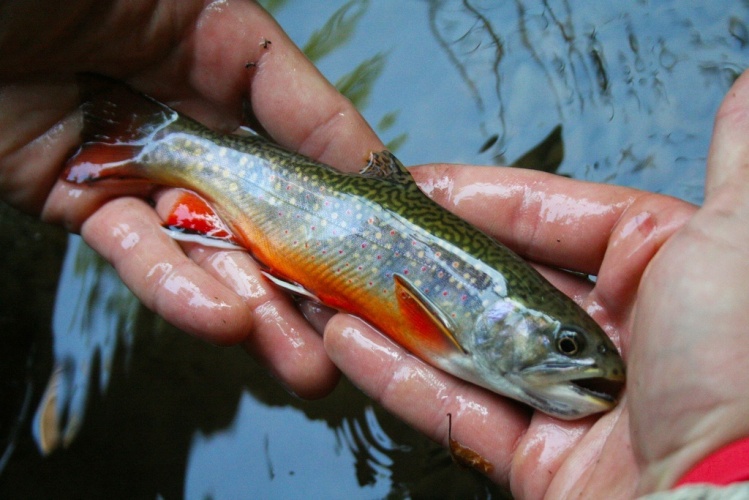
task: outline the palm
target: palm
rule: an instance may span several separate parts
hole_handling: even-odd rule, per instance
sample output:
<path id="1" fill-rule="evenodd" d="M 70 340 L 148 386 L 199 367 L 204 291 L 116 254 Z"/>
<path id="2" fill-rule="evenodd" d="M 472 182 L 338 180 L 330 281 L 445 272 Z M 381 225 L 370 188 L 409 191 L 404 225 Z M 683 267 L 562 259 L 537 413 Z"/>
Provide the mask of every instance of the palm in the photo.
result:
<path id="1" fill-rule="evenodd" d="M 623 348 L 626 358 L 630 336 L 629 325 L 639 279 L 646 265 L 664 239 L 680 225 L 693 208 L 674 199 L 654 196 L 623 188 L 606 189 L 533 172 L 488 168 L 433 166 L 414 171 L 423 189 L 438 201 L 533 260 L 599 275 L 595 287 L 544 267 L 540 269 L 568 294 L 577 297 Z M 454 414 L 453 436 L 494 464 L 493 480 L 511 484 L 518 497 L 537 498 L 545 492 L 555 499 L 580 490 L 592 494 L 598 486 L 611 492 L 611 472 L 615 469 L 623 487 L 634 488 L 637 468 L 631 451 L 626 401 L 608 414 L 571 422 L 561 422 L 538 412 L 534 413 L 479 389 L 436 373 L 347 317 L 339 316 L 330 323 L 325 335 L 329 352 L 346 373 L 404 418 L 439 441 L 446 442 L 447 412 Z M 409 378 L 407 383 L 394 383 L 391 378 L 361 380 L 352 366 L 362 364 L 362 353 L 351 350 L 354 329 L 390 353 L 368 362 L 399 364 L 386 374 L 414 370 L 423 376 Z M 659 221 L 658 231 L 647 231 L 649 221 L 643 217 L 644 210 L 672 212 L 671 221 Z M 534 222 L 543 218 L 549 198 L 557 204 L 555 223 L 539 225 Z M 525 185 L 543 185 L 543 192 L 529 193 Z M 501 216 L 490 221 L 480 215 L 484 211 Z M 347 331 L 345 352 L 338 331 Z M 578 199 L 586 199 L 587 207 L 582 216 Z M 432 186 L 450 186 L 449 192 Z M 621 474 L 624 463 L 630 473 Z M 450 200 L 462 199 L 458 207 Z M 473 197 L 460 196 L 470 191 Z"/>
<path id="2" fill-rule="evenodd" d="M 735 388 L 749 384 L 749 345 L 744 339 L 749 317 L 746 253 L 749 242 L 749 171 L 745 166 L 747 153 L 749 75 L 739 79 L 719 113 L 710 154 L 706 201 L 701 209 L 671 198 L 618 187 L 587 184 L 528 171 L 430 165 L 414 172 L 422 188 L 440 203 L 478 225 L 531 260 L 599 276 L 594 287 L 559 273 L 546 271 L 551 280 L 585 306 L 621 347 L 628 366 L 627 392 L 618 406 L 611 412 L 574 422 L 562 422 L 519 406 L 430 369 L 361 324 L 340 314 L 329 323 L 325 336 L 327 351 L 343 371 L 382 404 L 439 442 L 447 444 L 446 413 L 453 413 L 453 437 L 494 464 L 493 479 L 509 486 L 519 498 L 623 498 L 672 485 L 687 468 L 719 446 L 749 434 L 749 404 Z"/>
<path id="3" fill-rule="evenodd" d="M 80 98 L 75 76 L 79 72 L 94 72 L 121 79 L 218 130 L 231 131 L 246 119 L 260 126 L 278 142 L 341 168 L 359 168 L 345 160 L 365 158 L 368 151 L 382 146 L 354 108 L 327 83 L 265 12 L 252 1 L 217 2 L 164 0 L 160 2 L 78 2 L 73 9 L 69 2 L 48 3 L 41 12 L 22 1 L 7 4 L 0 29 L 4 35 L 0 53 L 0 195 L 16 207 L 80 232 L 89 244 L 113 263 L 128 286 L 151 308 L 176 325 L 210 341 L 223 344 L 242 342 L 290 388 L 303 396 L 320 396 L 331 389 L 338 375 L 324 352 L 321 339 L 282 294 L 266 284 L 247 255 L 178 246 L 158 231 L 159 219 L 143 198 L 154 193 L 147 186 L 131 186 L 114 193 L 100 186 L 81 190 L 57 180 L 65 158 L 78 144 L 79 121 L 74 112 Z M 253 117 L 242 111 L 250 101 Z M 75 32 L 65 32 L 65 26 L 76 26 Z M 34 44 L 25 42 L 33 32 Z M 272 40 L 264 49 L 262 40 Z"/>

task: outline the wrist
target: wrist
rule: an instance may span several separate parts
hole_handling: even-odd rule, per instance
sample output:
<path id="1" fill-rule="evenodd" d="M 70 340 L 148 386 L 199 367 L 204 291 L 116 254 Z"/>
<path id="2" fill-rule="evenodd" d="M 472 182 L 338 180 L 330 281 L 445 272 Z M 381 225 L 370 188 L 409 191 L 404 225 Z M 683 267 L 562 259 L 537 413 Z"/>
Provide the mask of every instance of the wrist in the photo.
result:
<path id="1" fill-rule="evenodd" d="M 674 427 L 681 430 L 676 432 L 682 438 L 673 440 L 677 442 L 667 451 L 658 457 L 651 455 L 650 459 L 645 460 L 639 487 L 640 494 L 671 489 L 698 481 L 703 483 L 717 485 L 730 483 L 727 478 L 740 477 L 745 473 L 740 470 L 735 470 L 730 466 L 742 456 L 746 457 L 737 465 L 744 465 L 745 470 L 749 470 L 749 421 L 737 418 L 737 415 L 747 415 L 745 411 L 731 412 L 718 411 L 718 415 L 704 415 L 699 423 L 695 422 L 693 426 L 680 426 L 674 422 Z M 734 443 L 739 443 L 738 448 L 733 447 Z M 726 413 L 732 415 L 727 418 Z M 715 460 L 719 460 L 717 467 Z M 722 470 L 724 464 L 726 469 Z"/>
<path id="2" fill-rule="evenodd" d="M 692 484 L 706 483 L 716 485 L 727 485 L 741 481 L 749 481 L 749 436 L 728 444 L 716 450 L 690 468 L 676 483 L 675 487 Z"/>

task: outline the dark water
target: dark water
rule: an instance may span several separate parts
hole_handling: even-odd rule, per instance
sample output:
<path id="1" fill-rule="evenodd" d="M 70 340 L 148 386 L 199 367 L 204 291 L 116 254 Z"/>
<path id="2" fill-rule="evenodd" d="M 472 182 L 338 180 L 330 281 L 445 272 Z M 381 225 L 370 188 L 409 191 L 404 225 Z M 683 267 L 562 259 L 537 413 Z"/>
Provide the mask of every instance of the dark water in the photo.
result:
<path id="1" fill-rule="evenodd" d="M 289 396 L 239 349 L 219 349 L 196 342 L 141 308 L 108 267 L 77 241 L 0 206 L 2 271 L 0 275 L 0 454 L 0 497 L 245 498 L 342 498 L 501 497 L 501 491 L 474 473 L 454 467 L 445 451 L 396 421 L 345 381 L 328 399 L 305 403 Z M 633 186 L 700 202 L 713 115 L 727 89 L 749 62 L 749 1 L 636 1 L 617 6 L 595 1 L 341 1 L 315 2 L 269 0 L 264 3 L 333 83 L 349 96 L 406 164 L 441 161 L 533 167 L 587 180 Z"/>

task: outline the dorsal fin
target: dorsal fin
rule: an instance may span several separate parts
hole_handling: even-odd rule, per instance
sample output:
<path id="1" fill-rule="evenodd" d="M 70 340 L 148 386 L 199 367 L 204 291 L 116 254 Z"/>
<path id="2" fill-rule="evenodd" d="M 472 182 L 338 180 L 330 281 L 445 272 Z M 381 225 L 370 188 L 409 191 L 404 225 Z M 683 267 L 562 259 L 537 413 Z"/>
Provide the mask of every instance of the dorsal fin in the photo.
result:
<path id="1" fill-rule="evenodd" d="M 390 151 L 384 150 L 379 152 L 370 152 L 369 160 L 366 166 L 359 173 L 364 176 L 382 179 L 401 184 L 411 184 L 416 185 L 410 173 L 396 157 Z"/>

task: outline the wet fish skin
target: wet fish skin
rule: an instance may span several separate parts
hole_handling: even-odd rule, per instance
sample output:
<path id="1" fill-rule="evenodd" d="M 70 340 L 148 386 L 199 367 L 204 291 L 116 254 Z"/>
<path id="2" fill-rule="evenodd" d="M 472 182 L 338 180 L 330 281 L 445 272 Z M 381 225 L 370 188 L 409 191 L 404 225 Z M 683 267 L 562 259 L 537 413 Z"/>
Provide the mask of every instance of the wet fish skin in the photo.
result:
<path id="1" fill-rule="evenodd" d="M 611 408 L 616 402 L 614 393 L 586 386 L 587 379 L 619 387 L 624 379 L 624 365 L 613 343 L 586 313 L 513 252 L 429 199 L 420 191 L 406 169 L 389 152 L 376 153 L 361 175 L 344 173 L 277 146 L 261 137 L 219 134 L 153 100 L 119 85 L 93 95 L 82 106 L 85 121 L 83 147 L 69 160 L 65 176 L 70 182 L 92 182 L 111 177 L 138 177 L 159 184 L 184 188 L 199 194 L 184 203 L 206 203 L 231 233 L 230 240 L 249 250 L 271 275 L 302 287 L 325 304 L 362 317 L 398 343 L 427 362 L 457 376 L 561 418 L 576 418 Z"/>

